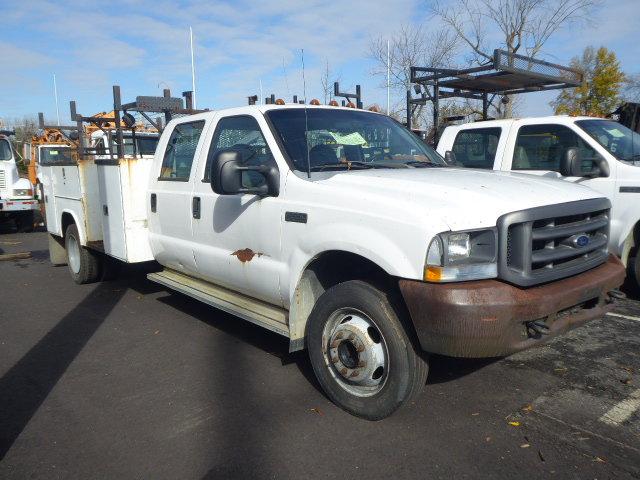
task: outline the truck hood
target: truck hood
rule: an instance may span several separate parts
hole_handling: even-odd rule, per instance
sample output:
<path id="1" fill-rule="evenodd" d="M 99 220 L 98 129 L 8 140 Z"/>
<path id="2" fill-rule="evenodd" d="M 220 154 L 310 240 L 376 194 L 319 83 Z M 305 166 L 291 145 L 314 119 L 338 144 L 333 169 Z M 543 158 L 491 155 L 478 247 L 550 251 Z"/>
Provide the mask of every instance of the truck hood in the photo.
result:
<path id="1" fill-rule="evenodd" d="M 599 193 L 589 188 L 563 181 L 516 173 L 456 168 L 374 169 L 335 173 L 321 182 L 343 191 L 355 191 L 371 197 L 372 203 L 389 204 L 389 200 L 394 200 L 400 208 L 421 209 L 425 215 L 438 216 L 453 230 L 459 230 L 495 226 L 498 217 L 506 213 L 536 207 L 601 197 Z"/>

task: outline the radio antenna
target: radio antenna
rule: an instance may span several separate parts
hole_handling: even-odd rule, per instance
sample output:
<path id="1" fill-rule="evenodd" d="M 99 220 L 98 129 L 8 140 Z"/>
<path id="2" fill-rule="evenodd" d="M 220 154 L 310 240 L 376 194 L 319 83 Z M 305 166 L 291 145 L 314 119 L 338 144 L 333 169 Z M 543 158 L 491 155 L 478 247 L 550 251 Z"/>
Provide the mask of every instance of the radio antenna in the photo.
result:
<path id="1" fill-rule="evenodd" d="M 304 61 L 304 49 L 301 49 L 302 72 L 303 80 L 303 94 L 304 98 L 305 130 L 305 140 L 306 150 L 307 170 L 308 178 L 311 178 L 310 153 L 309 147 L 308 128 L 307 103 L 306 90 L 305 68 Z"/>

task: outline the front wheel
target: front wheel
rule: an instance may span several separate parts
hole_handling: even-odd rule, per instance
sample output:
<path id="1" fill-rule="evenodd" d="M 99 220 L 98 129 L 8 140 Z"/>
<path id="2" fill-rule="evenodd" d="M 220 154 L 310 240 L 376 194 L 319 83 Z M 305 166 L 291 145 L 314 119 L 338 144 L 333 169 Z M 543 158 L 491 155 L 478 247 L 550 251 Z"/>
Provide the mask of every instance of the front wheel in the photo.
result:
<path id="1" fill-rule="evenodd" d="M 347 281 L 328 289 L 318 300 L 309 318 L 308 341 L 309 354 L 313 368 L 319 382 L 331 400 L 345 410 L 357 416 L 372 420 L 378 420 L 388 416 L 419 393 L 426 382 L 428 367 L 427 363 L 415 349 L 399 317 L 400 313 L 393 306 L 387 294 L 364 281 Z"/>

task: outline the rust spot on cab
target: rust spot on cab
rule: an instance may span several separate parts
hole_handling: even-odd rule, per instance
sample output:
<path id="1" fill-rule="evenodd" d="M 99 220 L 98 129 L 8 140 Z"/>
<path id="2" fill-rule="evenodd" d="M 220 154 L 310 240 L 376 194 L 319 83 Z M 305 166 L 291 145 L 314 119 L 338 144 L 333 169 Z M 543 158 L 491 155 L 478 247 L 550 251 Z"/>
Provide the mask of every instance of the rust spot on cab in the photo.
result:
<path id="1" fill-rule="evenodd" d="M 236 256 L 240 262 L 244 263 L 252 260 L 255 256 L 259 257 L 263 255 L 263 253 L 255 252 L 248 248 L 244 248 L 246 249 L 237 250 L 230 255 Z"/>

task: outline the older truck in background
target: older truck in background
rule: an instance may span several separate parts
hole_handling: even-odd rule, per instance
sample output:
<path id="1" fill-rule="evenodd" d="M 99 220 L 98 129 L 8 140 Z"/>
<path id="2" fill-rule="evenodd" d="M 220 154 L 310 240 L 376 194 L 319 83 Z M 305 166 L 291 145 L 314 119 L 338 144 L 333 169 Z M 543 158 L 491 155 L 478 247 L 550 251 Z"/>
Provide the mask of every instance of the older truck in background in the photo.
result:
<path id="1" fill-rule="evenodd" d="M 96 281 L 108 256 L 128 262 L 156 260 L 165 270 L 150 274 L 149 279 L 289 338 L 290 351 L 307 348 L 316 376 L 328 396 L 343 409 L 367 419 L 383 419 L 420 392 L 427 379 L 428 352 L 461 357 L 499 357 L 543 343 L 547 339 L 605 314 L 625 273 L 620 261 L 607 253 L 610 201 L 589 188 L 530 176 L 449 168 L 441 157 L 388 116 L 353 108 L 294 105 L 249 106 L 173 118 L 163 131 L 154 158 L 122 158 L 111 161 L 84 160 L 48 173 L 67 179 L 50 228 L 52 262 L 67 265 L 76 283 Z M 557 249 L 544 248 L 551 241 Z"/>
<path id="2" fill-rule="evenodd" d="M 24 232 L 33 230 L 34 224 L 34 211 L 38 209 L 38 202 L 34 197 L 33 187 L 27 178 L 21 178 L 19 174 L 16 162 L 15 153 L 10 141 L 9 137 L 15 133 L 13 131 L 1 130 L 0 133 L 0 218 L 7 219 L 5 218 L 13 219 L 19 232 Z"/>
<path id="3" fill-rule="evenodd" d="M 510 171 L 558 179 L 590 187 L 609 199 L 612 205 L 609 251 L 621 258 L 636 286 L 640 286 L 640 134 L 612 120 L 588 117 L 550 116 L 551 117 L 494 120 L 446 127 L 437 146 L 438 153 L 455 160 L 456 164 L 464 167 Z"/>

